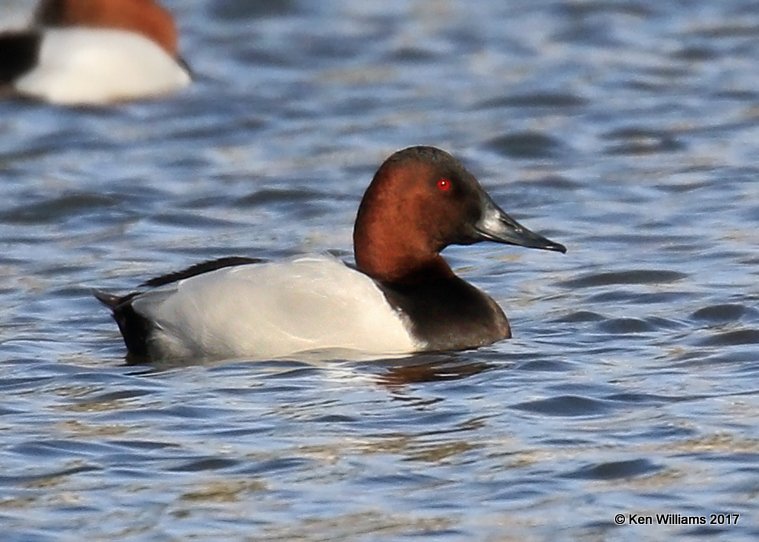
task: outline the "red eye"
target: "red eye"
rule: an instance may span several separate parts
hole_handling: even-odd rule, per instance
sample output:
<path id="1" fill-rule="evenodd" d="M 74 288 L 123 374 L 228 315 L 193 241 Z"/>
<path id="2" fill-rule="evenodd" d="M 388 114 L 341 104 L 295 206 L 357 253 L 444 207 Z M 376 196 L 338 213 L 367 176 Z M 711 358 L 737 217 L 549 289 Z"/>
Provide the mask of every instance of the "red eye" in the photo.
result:
<path id="1" fill-rule="evenodd" d="M 452 184 L 450 180 L 446 178 L 442 178 L 437 181 L 437 188 L 442 191 L 448 191 L 452 188 Z"/>

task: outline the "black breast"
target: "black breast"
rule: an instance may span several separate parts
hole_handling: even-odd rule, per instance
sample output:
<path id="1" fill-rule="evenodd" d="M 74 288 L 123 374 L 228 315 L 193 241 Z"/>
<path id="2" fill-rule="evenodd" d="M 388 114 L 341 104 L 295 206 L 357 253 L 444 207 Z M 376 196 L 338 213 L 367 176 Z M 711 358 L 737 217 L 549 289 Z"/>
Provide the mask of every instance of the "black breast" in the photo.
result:
<path id="1" fill-rule="evenodd" d="M 399 284 L 379 283 L 389 302 L 393 307 L 400 310 L 410 318 L 413 333 L 415 337 L 425 342 L 429 350 L 455 350 L 483 346 L 511 336 L 510 328 L 507 318 L 494 300 L 473 286 L 455 276 L 449 276 L 409 283 Z"/>

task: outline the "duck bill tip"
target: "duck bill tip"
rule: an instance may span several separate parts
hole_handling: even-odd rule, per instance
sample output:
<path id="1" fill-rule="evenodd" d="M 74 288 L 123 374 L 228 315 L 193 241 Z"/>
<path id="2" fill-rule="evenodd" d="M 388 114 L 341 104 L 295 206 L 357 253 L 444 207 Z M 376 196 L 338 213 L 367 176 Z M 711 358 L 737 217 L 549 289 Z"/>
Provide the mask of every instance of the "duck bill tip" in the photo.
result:
<path id="1" fill-rule="evenodd" d="M 561 254 L 566 254 L 567 250 L 565 246 L 565 245 L 555 242 L 549 240 L 548 246 L 540 247 L 537 248 L 544 248 L 542 249 L 563 253 Z"/>
<path id="2" fill-rule="evenodd" d="M 488 241 L 534 249 L 547 250 L 564 254 L 568 251 L 563 244 L 553 241 L 528 230 L 523 229 L 518 233 L 510 233 L 498 235 L 493 235 L 492 232 L 485 232 L 481 230 L 477 230 L 481 240 Z"/>

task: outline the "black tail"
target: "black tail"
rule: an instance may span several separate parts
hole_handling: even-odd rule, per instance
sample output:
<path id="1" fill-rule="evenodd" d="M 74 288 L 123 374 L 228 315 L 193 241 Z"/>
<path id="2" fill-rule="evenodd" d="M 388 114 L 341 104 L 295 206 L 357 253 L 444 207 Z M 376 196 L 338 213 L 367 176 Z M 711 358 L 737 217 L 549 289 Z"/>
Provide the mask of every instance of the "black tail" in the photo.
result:
<path id="1" fill-rule="evenodd" d="M 93 289 L 92 292 L 93 296 L 97 299 L 103 304 L 113 310 L 126 299 L 122 296 L 118 296 L 101 290 Z"/>
<path id="2" fill-rule="evenodd" d="M 9 33 L 0 33 L 0 84 L 7 84 L 11 83 L 16 79 L 34 67 L 38 61 L 41 41 L 41 37 L 39 33 L 33 32 L 13 32 Z"/>
<path id="3" fill-rule="evenodd" d="M 134 293 L 123 296 L 119 296 L 99 290 L 92 290 L 93 296 L 106 306 L 111 309 L 113 318 L 118 325 L 128 351 L 131 356 L 141 358 L 148 358 L 147 342 L 152 327 L 150 321 L 135 311 L 130 301 L 138 294 Z"/>

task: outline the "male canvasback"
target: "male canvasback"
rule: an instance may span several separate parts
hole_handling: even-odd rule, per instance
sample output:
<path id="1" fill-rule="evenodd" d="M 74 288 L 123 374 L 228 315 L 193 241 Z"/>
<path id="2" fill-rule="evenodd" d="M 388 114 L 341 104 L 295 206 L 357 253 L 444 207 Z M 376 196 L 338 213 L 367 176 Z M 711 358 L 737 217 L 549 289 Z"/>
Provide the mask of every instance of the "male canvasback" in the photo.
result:
<path id="1" fill-rule="evenodd" d="M 202 263 L 179 272 L 152 279 L 141 285 L 148 289 L 120 296 L 95 291 L 95 296 L 112 310 L 130 354 L 140 359 L 203 358 L 276 358 L 316 350 L 351 351 L 375 357 L 426 351 L 454 350 L 483 346 L 511 336 L 510 324 L 495 300 L 455 275 L 439 252 L 451 244 L 469 245 L 483 240 L 562 252 L 565 247 L 525 228 L 499 208 L 471 173 L 451 155 L 435 147 L 417 146 L 395 152 L 378 169 L 359 206 L 354 228 L 355 268 L 328 256 L 309 256 L 271 263 L 249 258 L 228 258 Z"/>
<path id="2" fill-rule="evenodd" d="M 98 105 L 163 95 L 184 87 L 191 82 L 189 71 L 178 55 L 176 27 L 170 13 L 152 0 L 41 0 L 36 5 L 29 28 L 8 30 L 0 33 L 0 86 L 15 94 L 61 105 Z"/>

